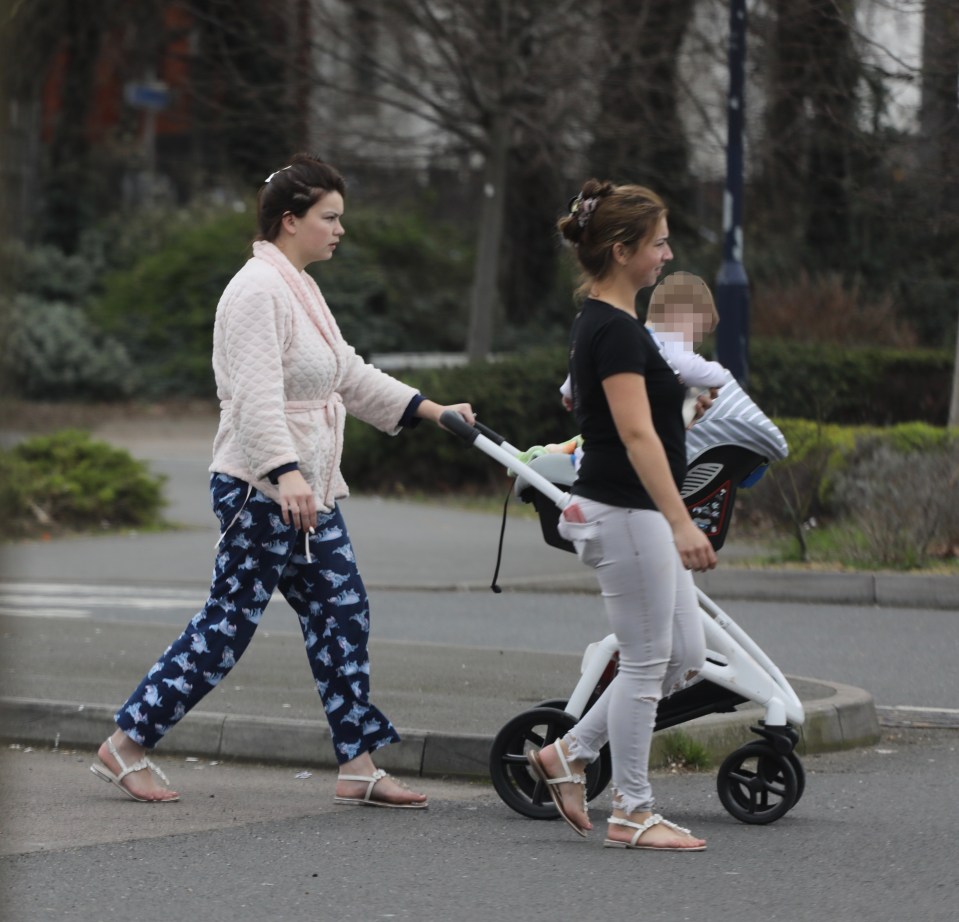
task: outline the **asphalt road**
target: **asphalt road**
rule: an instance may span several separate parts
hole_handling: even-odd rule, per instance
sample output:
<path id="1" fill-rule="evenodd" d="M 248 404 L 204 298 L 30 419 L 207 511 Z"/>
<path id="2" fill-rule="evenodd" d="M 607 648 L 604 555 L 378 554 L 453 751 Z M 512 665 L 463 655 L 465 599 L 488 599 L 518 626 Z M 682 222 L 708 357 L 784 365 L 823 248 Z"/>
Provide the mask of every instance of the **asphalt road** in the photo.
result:
<path id="1" fill-rule="evenodd" d="M 953 922 L 959 897 L 954 839 L 959 816 L 954 780 L 959 774 L 959 736 L 956 731 L 892 731 L 875 748 L 806 758 L 807 794 L 786 817 L 769 826 L 747 826 L 734 821 L 717 802 L 711 774 L 667 775 L 656 780 L 661 812 L 708 838 L 709 850 L 692 856 L 602 849 L 600 824 L 589 840 L 581 840 L 559 822 L 536 822 L 511 813 L 485 785 L 423 780 L 432 805 L 425 814 L 333 806 L 333 772 L 301 777 L 288 768 L 196 763 L 173 765 L 181 776 L 192 769 L 191 796 L 179 804 L 145 807 L 126 800 L 88 774 L 88 754 L 7 749 L 0 756 L 4 785 L 0 918 L 25 922 L 48 920 L 202 919 L 206 922 L 372 922 L 379 919 L 472 922 L 505 922 L 520 918 L 735 922 L 847 920 Z M 592 813 L 599 821 L 607 805 L 600 799 Z"/>

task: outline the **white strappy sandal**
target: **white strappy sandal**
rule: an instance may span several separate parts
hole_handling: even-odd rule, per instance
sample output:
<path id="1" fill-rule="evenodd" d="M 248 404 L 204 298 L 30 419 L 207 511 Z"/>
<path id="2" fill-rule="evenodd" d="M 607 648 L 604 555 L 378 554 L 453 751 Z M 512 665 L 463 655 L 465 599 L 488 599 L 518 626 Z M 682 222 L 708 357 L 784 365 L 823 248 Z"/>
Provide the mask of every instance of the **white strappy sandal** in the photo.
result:
<path id="1" fill-rule="evenodd" d="M 562 777 L 550 778 L 541 759 L 539 750 L 528 750 L 526 759 L 537 778 L 547 785 L 547 790 L 561 816 L 570 827 L 583 837 L 588 836 L 588 830 L 580 826 L 566 813 L 558 785 L 565 783 L 570 783 L 582 785 L 583 807 L 584 813 L 588 811 L 586 796 L 586 776 L 571 771 L 561 746 L 557 743 L 554 747 L 562 768 L 565 773 Z"/>
<path id="2" fill-rule="evenodd" d="M 354 797 L 334 796 L 333 801 L 336 804 L 369 806 L 399 809 L 427 809 L 428 801 L 405 803 L 399 803 L 373 798 L 373 789 L 377 783 L 389 775 L 384 769 L 376 769 L 371 776 L 339 774 L 337 780 L 367 782 L 367 788 L 363 797 Z"/>
<path id="3" fill-rule="evenodd" d="M 142 797 L 134 793 L 122 784 L 123 779 L 131 773 L 146 769 L 151 770 L 169 788 L 170 782 L 163 772 L 152 760 L 145 756 L 130 766 L 126 765 L 117 750 L 111 738 L 107 740 L 108 750 L 121 768 L 120 774 L 114 774 L 101 762 L 91 765 L 90 770 L 102 780 L 114 784 L 125 794 L 132 799 L 139 802 L 160 803 L 171 803 L 179 800 L 179 795 L 157 799 Z"/>
<path id="4" fill-rule="evenodd" d="M 639 849 L 661 851 L 706 851 L 706 845 L 684 846 L 660 846 L 639 844 L 639 841 L 645 832 L 657 825 L 663 825 L 677 832 L 691 836 L 690 830 L 668 821 L 658 814 L 654 814 L 641 824 L 630 821 L 623 818 L 613 817 L 608 818 L 608 824 L 628 827 L 636 830 L 629 841 L 606 838 L 604 842 L 604 847 L 612 848 Z"/>

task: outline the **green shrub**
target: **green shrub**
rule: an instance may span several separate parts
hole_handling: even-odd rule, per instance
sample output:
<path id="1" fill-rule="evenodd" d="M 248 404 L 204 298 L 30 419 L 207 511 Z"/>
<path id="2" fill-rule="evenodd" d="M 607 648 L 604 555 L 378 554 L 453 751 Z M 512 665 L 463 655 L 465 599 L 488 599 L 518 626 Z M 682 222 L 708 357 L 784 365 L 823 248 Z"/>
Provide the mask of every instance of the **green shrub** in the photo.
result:
<path id="1" fill-rule="evenodd" d="M 99 273 L 104 263 L 90 254 L 82 253 L 67 255 L 53 245 L 29 245 L 22 240 L 8 239 L 0 243 L 0 278 L 4 279 L 8 291 L 29 294 L 42 301 L 81 303 L 95 287 Z"/>
<path id="2" fill-rule="evenodd" d="M 845 559 L 884 565 L 910 566 L 924 560 L 937 547 L 946 553 L 959 544 L 959 494 L 959 432 L 911 422 L 886 428 L 825 425 L 803 420 L 777 420 L 790 447 L 789 457 L 772 465 L 764 478 L 753 488 L 738 492 L 737 520 L 761 532 L 764 528 L 789 532 L 795 541 L 800 561 L 816 559 L 814 532 L 835 525 L 843 534 L 831 536 L 826 556 L 839 554 Z"/>
<path id="3" fill-rule="evenodd" d="M 464 349 L 472 268 L 471 250 L 453 228 L 432 222 L 410 210 L 395 212 L 349 210 L 344 219 L 348 230 L 333 260 L 309 267 L 327 300 L 346 339 L 365 357 L 377 352 L 455 351 Z"/>
<path id="4" fill-rule="evenodd" d="M 4 523 L 4 533 L 8 538 L 21 536 L 28 533 L 38 525 L 38 520 L 31 507 L 31 501 L 27 493 L 31 480 L 31 471 L 29 465 L 21 459 L 9 452 L 0 450 L 0 517 Z"/>
<path id="5" fill-rule="evenodd" d="M 118 342 L 95 329 L 81 307 L 59 302 L 45 302 L 23 294 L 11 298 L 7 309 L 3 353 L 7 388 L 18 396 L 32 400 L 95 400 L 125 398 L 136 390 L 137 373 L 125 350 Z"/>
<path id="6" fill-rule="evenodd" d="M 801 560 L 808 558 L 807 530 L 828 515 L 832 479 L 842 463 L 843 453 L 852 447 L 853 439 L 850 433 L 842 428 L 803 420 L 779 420 L 778 424 L 789 446 L 789 457 L 771 465 L 765 477 L 753 488 L 738 492 L 737 518 L 760 524 L 760 530 L 770 527 L 788 532 L 796 540 Z"/>
<path id="7" fill-rule="evenodd" d="M 231 211 L 174 236 L 126 270 L 113 273 L 104 280 L 104 293 L 93 305 L 91 314 L 102 329 L 122 342 L 141 373 L 139 395 L 154 397 L 174 395 L 191 396 L 211 396 L 214 390 L 211 362 L 213 321 L 218 300 L 230 278 L 246 260 L 253 231 L 251 215 Z"/>
<path id="8" fill-rule="evenodd" d="M 756 339 L 750 346 L 749 393 L 769 416 L 800 418 L 849 425 L 888 425 L 911 421 L 920 421 L 942 426 L 947 420 L 954 356 L 947 350 L 897 350 L 885 348 L 848 349 L 838 346 Z"/>
<path id="9" fill-rule="evenodd" d="M 925 564 L 934 550 L 948 550 L 959 543 L 959 435 L 937 439 L 919 439 L 924 444 L 915 446 L 917 432 L 898 438 L 869 434 L 858 439 L 836 484 L 836 512 L 843 522 L 848 523 L 848 539 L 841 549 L 843 558 L 870 566 L 916 567 Z M 903 449 L 903 441 L 912 443 Z"/>
<path id="10" fill-rule="evenodd" d="M 64 430 L 52 435 L 32 438 L 7 451 L 0 452 L 0 468 L 5 486 L 0 496 L 3 510 L 8 517 L 5 523 L 7 535 L 22 535 L 51 530 L 90 531 L 107 528 L 150 527 L 160 524 L 160 514 L 165 502 L 163 495 L 164 477 L 152 475 L 145 464 L 132 458 L 127 452 L 91 438 L 80 430 Z"/>

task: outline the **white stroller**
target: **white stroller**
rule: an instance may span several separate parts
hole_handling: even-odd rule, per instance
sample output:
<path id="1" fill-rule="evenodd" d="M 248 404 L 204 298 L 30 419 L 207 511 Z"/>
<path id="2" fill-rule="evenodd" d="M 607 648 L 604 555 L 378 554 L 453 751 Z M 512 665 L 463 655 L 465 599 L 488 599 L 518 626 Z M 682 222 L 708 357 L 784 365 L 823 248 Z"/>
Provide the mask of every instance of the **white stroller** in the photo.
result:
<path id="1" fill-rule="evenodd" d="M 717 778 L 718 795 L 728 813 L 749 824 L 767 824 L 779 819 L 798 802 L 805 788 L 805 771 L 794 751 L 804 717 L 802 704 L 782 672 L 734 620 L 703 592 L 698 592 L 708 651 L 701 681 L 660 700 L 655 730 L 670 728 L 706 714 L 728 712 L 749 701 L 764 707 L 766 715 L 752 729 L 760 738 L 732 752 L 719 767 Z M 710 410 L 687 434 L 688 467 L 682 494 L 692 515 L 718 551 L 725 539 L 738 486 L 755 484 L 769 462 L 784 458 L 788 452 L 784 437 L 734 381 L 725 385 Z M 526 753 L 529 748 L 541 748 L 566 733 L 599 697 L 617 672 L 618 654 L 617 638 L 612 634 L 586 648 L 579 680 L 567 698 L 546 701 L 508 721 L 495 737 L 490 754 L 490 772 L 495 789 L 509 807 L 530 818 L 551 819 L 559 815 L 543 783 L 529 771 Z M 517 457 L 523 453 L 484 425 L 470 426 L 451 410 L 441 419 L 445 427 L 519 475 L 513 491 L 522 501 L 534 504 L 546 544 L 571 552 L 574 547 L 557 533 L 558 514 L 572 498 L 563 488 L 571 485 L 576 475 L 570 455 L 546 453 L 525 464 Z M 587 799 L 592 800 L 606 788 L 612 775 L 608 745 L 587 771 Z"/>

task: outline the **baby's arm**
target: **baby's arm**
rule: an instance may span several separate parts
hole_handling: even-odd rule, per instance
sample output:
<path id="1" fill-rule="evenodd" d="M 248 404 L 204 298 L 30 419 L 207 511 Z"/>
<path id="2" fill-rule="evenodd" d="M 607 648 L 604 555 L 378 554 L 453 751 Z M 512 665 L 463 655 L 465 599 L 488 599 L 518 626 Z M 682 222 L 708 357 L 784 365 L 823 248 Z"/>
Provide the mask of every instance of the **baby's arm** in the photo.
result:
<path id="1" fill-rule="evenodd" d="M 680 348 L 670 349 L 668 344 L 665 350 L 669 360 L 687 387 L 720 387 L 731 379 L 731 373 L 722 365 L 718 362 L 708 360 L 694 352 Z"/>

